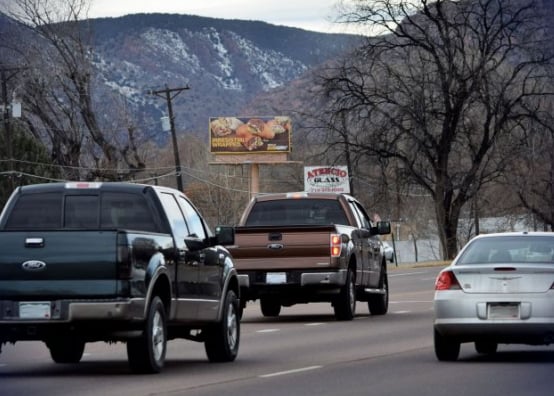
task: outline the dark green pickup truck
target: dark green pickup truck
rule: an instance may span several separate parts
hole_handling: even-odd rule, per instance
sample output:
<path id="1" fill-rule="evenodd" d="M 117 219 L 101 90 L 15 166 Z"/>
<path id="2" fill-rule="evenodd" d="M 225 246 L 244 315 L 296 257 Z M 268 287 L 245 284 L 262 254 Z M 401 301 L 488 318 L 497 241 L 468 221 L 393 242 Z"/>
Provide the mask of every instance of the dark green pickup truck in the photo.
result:
<path id="1" fill-rule="evenodd" d="M 234 236 L 232 227 L 219 227 L 214 235 L 196 209 L 184 194 L 170 188 L 126 183 L 95 183 L 74 182 L 31 185 L 17 188 L 5 206 L 0 217 L 0 346 L 17 341 L 38 340 L 46 342 L 55 363 L 75 363 L 80 361 L 87 341 L 126 342 L 130 368 L 135 372 L 159 372 L 164 364 L 168 339 L 183 338 L 203 342 L 209 361 L 233 361 L 238 353 L 240 335 L 239 300 L 240 290 L 232 258 L 222 245 L 233 244 Z"/>

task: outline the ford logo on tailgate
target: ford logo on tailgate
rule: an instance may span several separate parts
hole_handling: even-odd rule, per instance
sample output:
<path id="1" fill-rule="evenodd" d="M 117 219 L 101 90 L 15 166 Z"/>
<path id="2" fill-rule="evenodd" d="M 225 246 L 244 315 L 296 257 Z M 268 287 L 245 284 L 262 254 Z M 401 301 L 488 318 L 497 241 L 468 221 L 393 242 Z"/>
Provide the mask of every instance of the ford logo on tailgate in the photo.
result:
<path id="1" fill-rule="evenodd" d="M 45 269 L 46 267 L 46 263 L 42 261 L 36 260 L 30 260 L 22 263 L 22 268 L 26 271 L 41 271 Z"/>

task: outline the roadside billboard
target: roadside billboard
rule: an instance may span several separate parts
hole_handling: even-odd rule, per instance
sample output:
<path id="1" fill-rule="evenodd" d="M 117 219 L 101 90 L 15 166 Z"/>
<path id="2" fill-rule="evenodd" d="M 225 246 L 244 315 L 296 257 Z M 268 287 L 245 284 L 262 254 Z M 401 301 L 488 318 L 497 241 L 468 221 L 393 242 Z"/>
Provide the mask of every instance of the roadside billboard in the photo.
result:
<path id="1" fill-rule="evenodd" d="M 308 167 L 304 167 L 304 188 L 306 192 L 317 192 L 350 193 L 349 177 L 347 166 L 312 166 Z"/>
<path id="2" fill-rule="evenodd" d="M 291 151 L 291 139 L 292 127 L 290 118 L 285 116 L 276 116 L 272 117 L 215 117 L 209 119 L 210 148 L 210 152 L 214 154 L 241 154 L 264 153 L 287 153 Z"/>

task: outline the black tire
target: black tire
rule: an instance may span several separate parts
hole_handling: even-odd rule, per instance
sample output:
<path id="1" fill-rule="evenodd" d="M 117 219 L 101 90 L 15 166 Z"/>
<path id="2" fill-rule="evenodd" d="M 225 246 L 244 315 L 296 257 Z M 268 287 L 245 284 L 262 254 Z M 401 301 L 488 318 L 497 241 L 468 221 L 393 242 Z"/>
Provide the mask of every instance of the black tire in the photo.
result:
<path id="1" fill-rule="evenodd" d="M 475 344 L 475 350 L 480 354 L 490 355 L 496 353 L 498 348 L 498 343 L 492 342 L 480 341 L 476 341 Z"/>
<path id="2" fill-rule="evenodd" d="M 460 343 L 442 335 L 435 329 L 434 332 L 434 348 L 436 357 L 440 361 L 453 361 L 457 360 L 459 355 L 460 349 Z"/>
<path id="3" fill-rule="evenodd" d="M 246 307 L 246 301 L 242 299 L 241 298 L 239 305 L 237 314 L 240 320 L 241 319 L 242 319 L 244 312 L 244 311 Z"/>
<path id="4" fill-rule="evenodd" d="M 206 353 L 210 362 L 230 362 L 235 360 L 238 354 L 240 339 L 240 332 L 239 303 L 236 295 L 233 290 L 228 291 L 224 302 L 221 322 L 205 330 L 206 336 L 204 343 Z"/>
<path id="5" fill-rule="evenodd" d="M 72 363 L 79 363 L 82 357 L 85 347 L 85 343 L 83 340 L 72 338 L 66 339 L 59 339 L 48 341 L 46 344 L 49 349 L 51 357 L 54 362 L 63 364 Z"/>
<path id="6" fill-rule="evenodd" d="M 131 370 L 136 373 L 159 373 L 164 366 L 167 347 L 167 337 L 166 314 L 162 300 L 156 295 L 150 303 L 142 335 L 137 338 L 132 338 L 127 341 L 127 350 L 128 360 Z"/>
<path id="7" fill-rule="evenodd" d="M 384 294 L 372 294 L 368 296 L 368 308 L 369 312 L 373 315 L 385 315 L 388 311 L 389 300 L 388 277 L 385 265 L 381 269 L 381 275 L 379 285 L 380 289 L 384 290 Z"/>
<path id="8" fill-rule="evenodd" d="M 355 276 L 353 271 L 350 267 L 347 272 L 346 282 L 341 290 L 339 295 L 336 299 L 333 304 L 334 311 L 336 319 L 344 321 L 352 320 L 355 317 L 356 303 Z"/>
<path id="9" fill-rule="evenodd" d="M 281 309 L 281 305 L 279 302 L 272 298 L 268 297 L 264 297 L 260 298 L 260 306 L 263 316 L 268 317 L 275 317 L 279 316 Z"/>

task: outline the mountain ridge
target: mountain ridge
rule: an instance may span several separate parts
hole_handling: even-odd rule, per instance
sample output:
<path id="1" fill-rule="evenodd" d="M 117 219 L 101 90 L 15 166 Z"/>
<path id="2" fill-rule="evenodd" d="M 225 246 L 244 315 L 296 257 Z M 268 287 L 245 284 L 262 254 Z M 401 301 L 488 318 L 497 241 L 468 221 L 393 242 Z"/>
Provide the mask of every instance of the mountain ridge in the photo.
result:
<path id="1" fill-rule="evenodd" d="M 186 94 L 175 101 L 174 108 L 179 132 L 205 133 L 209 117 L 238 115 L 244 107 L 260 94 L 281 87 L 298 78 L 314 67 L 340 55 L 360 42 L 360 36 L 346 34 L 322 33 L 252 21 L 228 20 L 177 14 L 134 14 L 116 18 L 100 18 L 83 21 L 91 26 L 94 32 L 94 64 L 98 73 L 98 84 L 125 96 L 135 113 L 147 113 L 152 120 L 166 115 L 165 103 L 146 94 L 150 90 L 165 87 L 190 87 Z"/>

